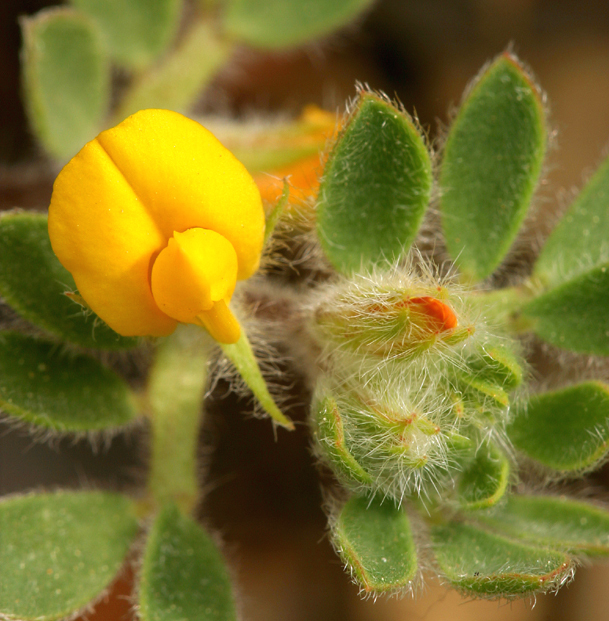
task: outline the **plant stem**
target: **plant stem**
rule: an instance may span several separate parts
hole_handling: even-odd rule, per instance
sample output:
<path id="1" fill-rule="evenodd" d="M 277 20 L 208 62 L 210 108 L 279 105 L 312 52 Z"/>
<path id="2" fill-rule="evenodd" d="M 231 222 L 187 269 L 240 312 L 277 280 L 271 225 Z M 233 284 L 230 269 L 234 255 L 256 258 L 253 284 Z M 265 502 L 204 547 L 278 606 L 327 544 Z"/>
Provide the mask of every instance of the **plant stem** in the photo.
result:
<path id="1" fill-rule="evenodd" d="M 112 125 L 119 123 L 128 116 L 139 110 L 153 107 L 173 110 L 179 112 L 187 112 L 200 94 L 228 59 L 234 48 L 234 44 L 221 38 L 211 22 L 203 19 L 198 19 L 190 28 L 182 40 L 160 65 L 151 68 L 134 81 L 120 103 L 112 121 Z"/>
<path id="2" fill-rule="evenodd" d="M 172 499 L 186 515 L 194 509 L 198 495 L 197 466 L 196 459 L 198 432 L 201 420 L 202 403 L 205 392 L 208 362 L 211 350 L 209 339 L 203 331 L 193 326 L 180 326 L 175 333 L 163 341 L 159 348 L 149 381 L 149 402 L 151 411 L 152 439 L 151 471 L 148 486 L 153 502 L 160 506 Z"/>

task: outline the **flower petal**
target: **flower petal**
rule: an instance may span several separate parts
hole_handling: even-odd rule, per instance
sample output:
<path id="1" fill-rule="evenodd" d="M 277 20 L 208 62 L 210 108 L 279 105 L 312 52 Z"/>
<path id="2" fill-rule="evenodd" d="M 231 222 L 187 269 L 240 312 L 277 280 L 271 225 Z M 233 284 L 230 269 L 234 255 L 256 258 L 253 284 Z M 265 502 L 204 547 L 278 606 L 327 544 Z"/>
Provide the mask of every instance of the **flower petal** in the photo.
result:
<path id="1" fill-rule="evenodd" d="M 154 298 L 159 308 L 169 316 L 183 323 L 198 323 L 197 318 L 203 311 L 209 311 L 219 299 L 229 301 L 235 286 L 237 273 L 237 258 L 235 250 L 228 240 L 216 232 L 195 227 L 182 233 L 176 232 L 155 260 L 152 270 L 151 283 Z"/>
<path id="2" fill-rule="evenodd" d="M 49 210 L 49 233 L 54 251 L 62 263 L 72 274 L 82 296 L 96 314 L 122 335 L 167 335 L 175 329 L 176 321 L 158 308 L 151 291 L 150 279 L 153 262 L 174 234 L 194 228 L 214 230 L 232 244 L 237 260 L 237 279 L 247 278 L 258 269 L 264 234 L 264 214 L 259 193 L 253 181 L 241 163 L 199 124 L 174 112 L 163 110 L 144 110 L 133 115 L 114 128 L 103 132 L 80 151 L 63 169 L 56 180 Z"/>
<path id="3" fill-rule="evenodd" d="M 166 240 L 125 178 L 97 140 L 92 140 L 64 167 L 55 182 L 49 212 L 49 234 L 54 252 L 62 263 L 72 274 L 81 295 L 95 313 L 117 332 L 123 335 L 167 335 L 175 329 L 176 321 L 168 317 L 159 310 L 152 296 L 149 284 L 151 260 L 166 244 Z"/>
<path id="4" fill-rule="evenodd" d="M 264 213 L 259 193 L 250 175 L 239 161 L 208 131 L 196 122 L 177 113 L 165 110 L 143 110 L 131 116 L 116 127 L 103 132 L 98 139 L 118 168 L 127 179 L 149 214 L 167 240 L 177 231 L 181 232 L 194 227 L 213 230 L 227 238 L 235 249 L 239 261 L 238 279 L 244 279 L 252 275 L 258 268 L 264 233 Z"/>

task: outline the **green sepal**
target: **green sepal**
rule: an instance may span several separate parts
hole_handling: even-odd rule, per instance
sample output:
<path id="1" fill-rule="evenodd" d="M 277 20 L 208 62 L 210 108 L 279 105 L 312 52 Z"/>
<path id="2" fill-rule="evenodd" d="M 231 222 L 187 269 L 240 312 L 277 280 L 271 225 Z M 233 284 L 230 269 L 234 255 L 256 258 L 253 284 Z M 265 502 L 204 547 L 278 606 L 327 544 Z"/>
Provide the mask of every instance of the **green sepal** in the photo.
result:
<path id="1" fill-rule="evenodd" d="M 129 68 L 142 69 L 162 53 L 169 45 L 177 32 L 182 6 L 182 0 L 69 0 L 73 5 L 89 16 L 98 28 L 103 38 L 106 50 L 113 60 Z"/>
<path id="2" fill-rule="evenodd" d="M 332 529 L 333 543 L 342 559 L 346 563 L 354 578 L 364 591 L 373 593 L 394 592 L 406 589 L 411 586 L 418 567 L 416 549 L 409 521 L 405 511 L 388 498 L 384 498 L 380 495 L 372 497 L 362 495 L 351 497 L 343 507 Z"/>
<path id="3" fill-rule="evenodd" d="M 476 516 L 486 524 L 501 532 L 542 545 L 562 550 L 574 554 L 584 554 L 588 556 L 609 556 L 609 511 L 591 504 L 560 496 L 540 496 L 510 495 L 506 502 L 489 511 L 487 515 Z"/>
<path id="4" fill-rule="evenodd" d="M 506 255 L 525 216 L 538 181 L 546 149 L 547 135 L 544 107 L 539 92 L 516 59 L 507 52 L 500 56 L 482 73 L 464 101 L 449 132 L 445 145 L 440 178 L 442 192 L 441 207 L 443 228 L 449 253 L 468 280 L 475 281 L 490 275 Z"/>
<path id="5" fill-rule="evenodd" d="M 137 532 L 138 522 L 133 503 L 124 496 L 103 492 L 59 492 L 13 497 L 0 501 L 0 564 L 2 575 L 0 582 L 0 618 L 27 620 L 52 621 L 72 615 L 100 597 L 121 567 Z"/>
<path id="6" fill-rule="evenodd" d="M 90 356 L 62 350 L 56 343 L 38 339 L 15 332 L 0 332 L 0 408 L 6 413 L 23 421 L 48 430 L 77 433 L 115 429 L 129 424 L 137 418 L 138 414 L 135 397 L 124 380 Z"/>
<path id="7" fill-rule="evenodd" d="M 109 103 L 110 87 L 110 77 L 109 66 L 96 28 L 88 18 L 76 11 L 64 8 L 54 8 L 39 12 L 35 16 L 22 18 L 21 23 L 23 38 L 22 64 L 24 80 L 25 101 L 30 123 L 43 146 L 54 157 L 64 161 L 75 155 L 81 147 L 98 133 Z"/>
<path id="8" fill-rule="evenodd" d="M 430 157 L 423 139 L 413 121 L 404 113 L 383 99 L 370 92 L 362 91 L 354 111 L 329 155 L 320 185 L 317 224 L 318 235 L 326 255 L 337 270 L 348 273 L 396 260 L 403 256 L 414 240 L 429 201 L 432 184 L 432 170 Z"/>
<path id="9" fill-rule="evenodd" d="M 119 336 L 105 324 L 67 297 L 64 292 L 76 290 L 72 276 L 59 262 L 52 250 L 48 236 L 46 215 L 38 214 L 9 212 L 0 217 L 0 293 L 6 302 L 27 320 L 59 338 L 84 347 L 102 349 L 123 349 L 138 345 L 138 339 Z"/>
<path id="10" fill-rule="evenodd" d="M 292 0 L 288 2 L 284 0 L 227 0 L 223 20 L 223 25 L 229 35 L 238 40 L 256 47 L 271 49 L 278 49 L 299 46 L 311 40 L 330 34 L 334 30 L 346 25 L 372 4 L 372 0 L 335 0 L 331 2 L 324 0 Z"/>
<path id="11" fill-rule="evenodd" d="M 552 469 L 564 472 L 577 472 L 594 468 L 606 455 L 609 448 L 609 390 L 605 384 L 595 381 L 589 381 L 560 390 L 538 394 L 532 397 L 526 405 L 517 408 L 515 417 L 507 428 L 508 435 L 515 447 L 529 457 Z"/>
<path id="12" fill-rule="evenodd" d="M 465 362 L 469 372 L 473 373 L 478 378 L 501 387 L 503 389 L 509 391 L 521 385 L 523 380 L 523 370 L 521 364 L 521 360 L 508 348 L 501 345 L 493 345 L 481 348 L 480 355 L 473 358 Z"/>
<path id="13" fill-rule="evenodd" d="M 184 113 L 188 112 L 206 87 L 222 66 L 226 63 L 233 48 L 231 43 L 220 38 L 210 22 L 199 20 L 194 23 L 175 47 L 163 60 L 135 78 L 123 96 L 113 116 L 113 123 L 119 123 L 127 117 L 142 109 L 153 108 L 162 108 Z"/>
<path id="14" fill-rule="evenodd" d="M 509 461 L 502 451 L 495 445 L 489 442 L 485 442 L 478 449 L 473 460 L 466 465 L 460 476 L 458 487 L 458 498 L 461 508 L 468 511 L 484 509 L 491 507 L 501 500 L 505 493 L 509 482 L 510 466 Z"/>
<path id="15" fill-rule="evenodd" d="M 175 505 L 169 503 L 157 515 L 149 533 L 141 567 L 139 591 L 139 616 L 144 621 L 231 621 L 237 619 L 234 599 L 232 593 L 229 575 L 223 559 L 212 538 L 192 519 L 180 513 Z"/>
<path id="16" fill-rule="evenodd" d="M 493 381 L 489 381 L 484 378 L 477 375 L 470 375 L 464 372 L 455 373 L 455 382 L 462 392 L 464 400 L 472 403 L 477 407 L 484 409 L 486 405 L 497 407 L 506 408 L 509 404 L 509 397 L 504 389 Z"/>
<path id="17" fill-rule="evenodd" d="M 332 466 L 337 475 L 347 481 L 366 484 L 372 484 L 372 478 L 359 464 L 346 445 L 343 422 L 342 417 L 335 399 L 327 397 L 318 403 L 314 403 L 312 407 L 314 414 L 314 437 L 322 455 Z"/>
<path id="18" fill-rule="evenodd" d="M 259 402 L 264 409 L 275 422 L 289 430 L 294 430 L 294 425 L 279 409 L 269 391 L 245 331 L 242 328 L 240 338 L 238 342 L 233 344 L 220 344 L 224 353 L 233 365 Z"/>
<path id="19" fill-rule="evenodd" d="M 491 598 L 514 598 L 538 591 L 547 591 L 556 590 L 572 577 L 573 569 L 572 559 L 566 555 L 556 551 L 515 542 L 503 537 L 464 523 L 453 522 L 432 527 L 431 531 L 432 547 L 440 570 L 452 586 L 469 595 Z"/>
<path id="20" fill-rule="evenodd" d="M 266 218 L 265 232 L 264 237 L 264 245 L 267 245 L 289 201 L 289 183 L 284 179 L 282 192 L 281 196 Z"/>
<path id="21" fill-rule="evenodd" d="M 531 323 L 531 329 L 542 339 L 558 347 L 579 353 L 609 356 L 609 322 L 606 311 L 609 307 L 609 262 L 581 273 L 564 283 L 538 296 L 522 308 L 522 316 Z"/>
<path id="22" fill-rule="evenodd" d="M 607 158 L 580 192 L 547 240 L 534 266 L 533 277 L 548 287 L 556 286 L 603 264 L 609 263 L 609 249 L 606 244 L 609 237 L 609 158 Z"/>

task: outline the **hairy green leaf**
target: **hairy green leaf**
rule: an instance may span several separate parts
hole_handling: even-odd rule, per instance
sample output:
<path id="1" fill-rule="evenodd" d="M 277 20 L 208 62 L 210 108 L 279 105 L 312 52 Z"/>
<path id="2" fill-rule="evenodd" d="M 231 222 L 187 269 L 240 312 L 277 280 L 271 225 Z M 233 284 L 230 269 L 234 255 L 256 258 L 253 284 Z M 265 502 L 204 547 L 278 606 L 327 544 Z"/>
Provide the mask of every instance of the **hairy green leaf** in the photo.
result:
<path id="1" fill-rule="evenodd" d="M 534 267 L 533 276 L 537 278 L 546 286 L 553 287 L 609 262 L 609 158 L 607 158 L 584 187 L 547 240 Z"/>
<path id="2" fill-rule="evenodd" d="M 367 592 L 389 592 L 407 588 L 411 583 L 417 571 L 417 555 L 409 521 L 403 509 L 399 507 L 389 498 L 361 496 L 353 496 L 343 507 L 333 528 L 333 536 L 334 544 L 343 560 L 348 566 L 358 584 Z"/>
<path id="3" fill-rule="evenodd" d="M 440 569 L 453 586 L 469 594 L 493 598 L 507 598 L 521 596 L 531 592 L 556 590 L 572 577 L 572 560 L 564 554 L 546 549 L 517 543 L 467 524 L 454 522 L 444 525 L 432 527 L 431 533 L 433 550 Z"/>
<path id="4" fill-rule="evenodd" d="M 523 317 L 532 322 L 532 330 L 542 339 L 558 347 L 575 352 L 605 356 L 609 356 L 609 322 L 606 311 L 609 307 L 609 263 L 581 273 L 562 284 L 538 296 L 522 308 Z"/>
<path id="5" fill-rule="evenodd" d="M 495 505 L 504 495 L 506 491 L 510 472 L 509 462 L 505 455 L 494 445 L 489 443 L 484 443 L 478 450 L 472 462 L 467 465 L 461 474 L 458 487 L 459 501 L 463 509 L 470 510 L 484 509 Z"/>
<path id="6" fill-rule="evenodd" d="M 102 492 L 60 492 L 51 494 L 40 494 L 9 498 L 0 502 L 0 565 L 2 578 L 0 582 L 0 617 L 19 620 L 51 621 L 69 616 L 88 605 L 92 600 L 99 598 L 119 570 L 136 534 L 138 525 L 133 503 L 121 495 Z"/>
<path id="7" fill-rule="evenodd" d="M 37 426 L 61 432 L 82 432 L 116 428 L 132 422 L 138 415 L 134 397 L 126 383 L 114 373 L 89 356 L 62 351 L 55 343 L 37 339 L 14 332 L 0 332 L 0 408 L 10 415 Z"/>
<path id="8" fill-rule="evenodd" d="M 70 0 L 72 4 L 91 17 L 101 32 L 107 49 L 112 59 L 130 68 L 143 68 L 163 52 L 171 42 L 177 32 L 182 5 L 181 0 Z"/>
<path id="9" fill-rule="evenodd" d="M 318 212 L 318 233 L 323 248 L 330 261 L 339 271 L 347 273 L 398 259 L 407 251 L 415 237 L 429 201 L 432 184 L 431 162 L 425 143 L 411 119 L 389 103 L 369 92 L 362 92 L 355 110 L 329 156 L 320 186 Z"/>
<path id="10" fill-rule="evenodd" d="M 346 25 L 372 4 L 372 0 L 309 0 L 226 0 L 226 8 L 223 21 L 227 32 L 236 39 L 257 47 L 274 49 L 298 46 L 310 40 L 328 35 L 334 30 Z"/>
<path id="11" fill-rule="evenodd" d="M 533 459 L 553 469 L 565 472 L 582 470 L 591 468 L 604 458 L 609 448 L 609 391 L 606 385 L 595 381 L 589 381 L 556 391 L 543 393 L 533 396 L 525 407 L 518 408 L 512 423 L 507 427 L 507 432 L 515 447 Z"/>
<path id="12" fill-rule="evenodd" d="M 72 276 L 59 262 L 52 251 L 47 230 L 47 217 L 41 214 L 7 213 L 0 218 L 0 293 L 5 301 L 29 321 L 60 338 L 85 347 L 103 349 L 124 349 L 137 345 L 137 339 L 121 337 L 93 315 L 85 313 L 83 309 L 63 294 L 68 291 L 73 292 L 77 289 Z"/>
<path id="13" fill-rule="evenodd" d="M 68 159 L 97 134 L 108 106 L 110 92 L 109 67 L 96 29 L 90 20 L 78 12 L 62 8 L 53 8 L 21 20 L 24 44 L 22 58 L 26 106 L 30 122 L 44 148 L 53 156 L 59 159 Z"/>
<path id="14" fill-rule="evenodd" d="M 591 504 L 563 497 L 514 495 L 508 497 L 507 502 L 495 508 L 486 515 L 480 517 L 485 523 L 510 535 L 536 542 L 541 545 L 562 549 L 572 553 L 581 553 L 591 556 L 609 556 L 609 511 Z"/>
<path id="15" fill-rule="evenodd" d="M 480 280 L 491 274 L 507 253 L 525 216 L 538 181 L 546 149 L 547 135 L 544 110 L 539 92 L 513 55 L 505 53 L 493 62 L 478 79 L 464 101 L 447 137 L 441 171 L 440 182 L 442 192 L 441 207 L 443 228 L 449 252 L 465 276 L 471 280 Z"/>
<path id="16" fill-rule="evenodd" d="M 236 620 L 236 611 L 228 573 L 221 555 L 211 537 L 192 519 L 181 514 L 174 505 L 167 505 L 157 516 L 150 531 L 141 568 L 141 579 L 139 589 L 139 613 L 142 621 L 227 621 Z"/>

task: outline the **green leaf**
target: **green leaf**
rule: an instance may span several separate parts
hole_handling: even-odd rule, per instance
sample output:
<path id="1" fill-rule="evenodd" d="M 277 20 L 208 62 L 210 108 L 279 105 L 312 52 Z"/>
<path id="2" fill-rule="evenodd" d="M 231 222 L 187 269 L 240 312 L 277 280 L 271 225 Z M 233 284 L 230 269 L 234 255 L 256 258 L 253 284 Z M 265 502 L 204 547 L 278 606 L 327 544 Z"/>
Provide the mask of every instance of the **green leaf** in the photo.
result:
<path id="1" fill-rule="evenodd" d="M 315 425 L 314 436 L 317 444 L 324 458 L 328 460 L 338 475 L 344 478 L 347 482 L 354 481 L 358 483 L 371 484 L 373 479 L 359 464 L 346 445 L 343 421 L 336 402 L 333 398 L 327 397 L 319 402 L 313 404 L 312 409 L 315 415 Z"/>
<path id="2" fill-rule="evenodd" d="M 609 158 L 607 158 L 581 191 L 546 242 L 534 267 L 533 276 L 537 278 L 546 286 L 555 286 L 609 262 L 609 248 L 607 244 L 609 237 Z"/>
<path id="3" fill-rule="evenodd" d="M 576 471 L 593 468 L 604 458 L 609 448 L 609 391 L 606 385 L 595 381 L 589 381 L 557 391 L 543 393 L 533 396 L 525 407 L 518 408 L 514 419 L 506 430 L 515 447 L 531 458 L 553 469 L 565 472 Z"/>
<path id="4" fill-rule="evenodd" d="M 72 4 L 88 15 L 94 21 L 102 35 L 109 54 L 117 62 L 131 68 L 142 69 L 163 52 L 172 41 L 178 28 L 182 5 L 181 0 L 70 0 Z"/>
<path id="5" fill-rule="evenodd" d="M 128 116 L 142 109 L 153 108 L 162 108 L 184 113 L 188 112 L 206 86 L 227 61 L 233 48 L 231 43 L 221 38 L 208 22 L 198 20 L 190 28 L 175 49 L 171 51 L 161 63 L 156 65 L 137 77 L 124 94 L 114 115 L 114 122 L 119 123 Z"/>
<path id="6" fill-rule="evenodd" d="M 226 0 L 226 8 L 223 20 L 224 27 L 230 36 L 256 47 L 274 49 L 298 46 L 310 40 L 324 36 L 348 24 L 372 4 L 372 0 L 335 0 L 331 2 L 324 0 L 292 0 L 288 2 L 284 0 Z"/>
<path id="7" fill-rule="evenodd" d="M 458 487 L 459 499 L 462 508 L 466 510 L 477 510 L 487 508 L 496 504 L 505 494 L 509 479 L 510 468 L 508 459 L 494 444 L 484 443 L 478 450 L 473 460 L 465 468 L 461 474 Z"/>
<path id="8" fill-rule="evenodd" d="M 94 431 L 114 428 L 129 424 L 138 416 L 135 399 L 126 383 L 114 373 L 89 356 L 64 351 L 53 342 L 39 340 L 16 332 L 0 332 L 0 408 L 11 415 L 34 425 L 61 432 L 77 432 Z"/>
<path id="9" fill-rule="evenodd" d="M 514 495 L 508 497 L 507 503 L 499 505 L 485 516 L 477 516 L 487 524 L 510 535 L 536 542 L 541 545 L 562 549 L 571 553 L 581 553 L 591 556 L 609 556 L 609 511 L 591 504 L 563 497 Z"/>
<path id="10" fill-rule="evenodd" d="M 279 409 L 269 391 L 245 331 L 242 329 L 241 336 L 238 342 L 233 344 L 220 344 L 224 353 L 234 366 L 246 384 L 260 403 L 264 409 L 275 422 L 287 429 L 294 430 L 294 425 Z"/>
<path id="11" fill-rule="evenodd" d="M 7 303 L 29 321 L 60 338 L 85 347 L 103 349 L 123 349 L 138 345 L 137 339 L 121 337 L 93 315 L 88 315 L 76 304 L 63 294 L 67 291 L 75 291 L 76 287 L 72 276 L 59 262 L 52 251 L 47 230 L 47 216 L 39 214 L 17 213 L 7 213 L 0 218 L 0 293 Z"/>
<path id="12" fill-rule="evenodd" d="M 138 525 L 133 503 L 121 495 L 102 492 L 59 492 L 55 493 L 14 497 L 0 502 L 0 565 L 2 572 L 0 583 L 0 617 L 10 619 L 50 621 L 70 616 L 101 596 L 120 568 L 136 534 Z"/>
<path id="13" fill-rule="evenodd" d="M 532 323 L 531 328 L 540 338 L 558 347 L 579 353 L 609 356 L 609 322 L 607 318 L 607 310 L 609 306 L 609 262 L 576 276 L 572 279 L 538 296 L 522 308 L 522 316 Z"/>
<path id="14" fill-rule="evenodd" d="M 571 578 L 573 570 L 572 561 L 568 556 L 558 552 L 517 543 L 466 524 L 453 522 L 445 525 L 433 527 L 431 531 L 432 545 L 439 568 L 453 586 L 469 594 L 493 598 L 522 596 L 530 592 L 556 590 Z"/>
<path id="15" fill-rule="evenodd" d="M 417 554 L 408 518 L 403 510 L 388 498 L 361 496 L 352 496 L 342 509 L 333 530 L 334 545 L 356 580 L 366 592 L 390 592 L 407 588 L 411 583 L 417 571 Z"/>
<path id="16" fill-rule="evenodd" d="M 515 58 L 506 52 L 492 63 L 476 82 L 463 103 L 448 135 L 444 150 L 440 181 L 442 192 L 441 205 L 443 228 L 449 252 L 466 278 L 473 280 L 482 279 L 491 274 L 507 253 L 525 216 L 538 181 L 546 149 L 547 135 L 544 110 L 539 92 Z"/>
<path id="17" fill-rule="evenodd" d="M 32 17 L 22 18 L 21 23 L 24 42 L 22 57 L 26 106 L 31 124 L 44 147 L 51 155 L 59 159 L 67 159 L 75 155 L 82 146 L 97 134 L 109 104 L 110 86 L 109 66 L 95 27 L 87 18 L 76 11 L 61 8 L 42 11 Z"/>
<path id="18" fill-rule="evenodd" d="M 407 115 L 371 92 L 362 92 L 355 110 L 329 156 L 320 186 L 318 212 L 318 232 L 323 249 L 331 262 L 339 271 L 347 273 L 400 258 L 408 249 L 415 237 L 429 201 L 432 183 L 431 161 L 425 143 L 413 122 Z"/>
<path id="19" fill-rule="evenodd" d="M 181 514 L 175 506 L 170 504 L 165 507 L 156 518 L 148 537 L 141 570 L 141 579 L 139 589 L 139 615 L 143 621 L 231 621 L 237 618 L 228 572 L 213 540 L 203 529 L 190 518 Z"/>

